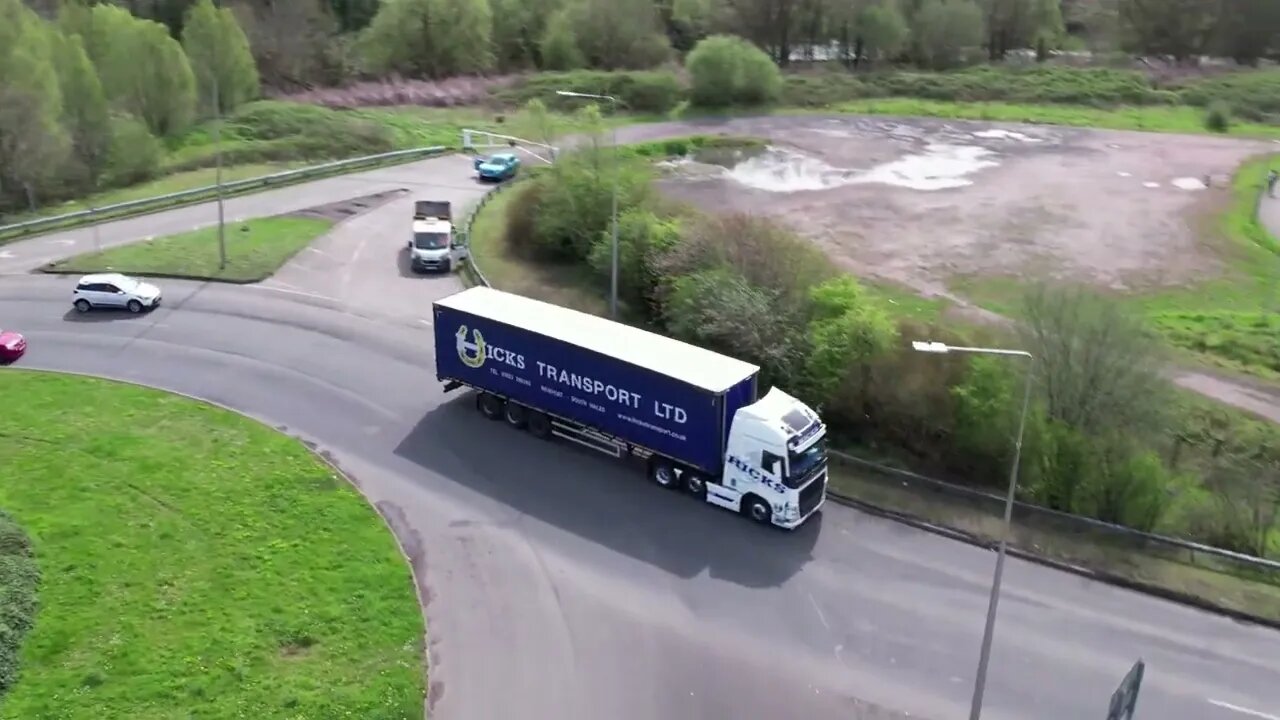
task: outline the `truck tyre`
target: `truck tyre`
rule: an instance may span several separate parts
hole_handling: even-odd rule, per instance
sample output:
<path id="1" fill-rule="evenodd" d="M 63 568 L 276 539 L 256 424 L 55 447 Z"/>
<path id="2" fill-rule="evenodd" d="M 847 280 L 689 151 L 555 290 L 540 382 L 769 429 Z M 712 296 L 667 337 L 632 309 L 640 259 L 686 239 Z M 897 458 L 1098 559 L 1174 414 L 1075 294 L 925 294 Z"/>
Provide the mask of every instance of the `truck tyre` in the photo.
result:
<path id="1" fill-rule="evenodd" d="M 676 474 L 674 465 L 665 459 L 655 458 L 650 461 L 649 468 L 649 475 L 651 480 L 660 486 L 668 489 L 672 489 L 680 486 L 680 481 Z"/>
<path id="2" fill-rule="evenodd" d="M 742 511 L 749 518 L 755 522 L 766 525 L 772 524 L 772 511 L 770 506 L 762 499 L 754 495 L 750 495 L 743 499 Z"/>
<path id="3" fill-rule="evenodd" d="M 527 424 L 527 419 L 528 413 L 525 407 L 517 403 L 508 401 L 505 405 L 505 410 L 504 415 L 507 423 L 511 426 L 518 429 L 524 429 Z"/>
<path id="4" fill-rule="evenodd" d="M 491 420 L 497 420 L 503 417 L 503 403 L 502 399 L 494 395 L 487 393 L 480 393 L 477 397 L 476 403 L 478 408 L 482 415 Z"/>
<path id="5" fill-rule="evenodd" d="M 705 498 L 707 490 L 706 481 L 705 477 L 701 473 L 694 471 L 686 471 L 683 478 L 684 489 L 692 496 L 700 498 Z"/>
<path id="6" fill-rule="evenodd" d="M 550 418 L 545 414 L 537 411 L 528 413 L 527 428 L 531 434 L 540 439 L 547 439 L 551 437 L 552 433 L 552 426 Z"/>

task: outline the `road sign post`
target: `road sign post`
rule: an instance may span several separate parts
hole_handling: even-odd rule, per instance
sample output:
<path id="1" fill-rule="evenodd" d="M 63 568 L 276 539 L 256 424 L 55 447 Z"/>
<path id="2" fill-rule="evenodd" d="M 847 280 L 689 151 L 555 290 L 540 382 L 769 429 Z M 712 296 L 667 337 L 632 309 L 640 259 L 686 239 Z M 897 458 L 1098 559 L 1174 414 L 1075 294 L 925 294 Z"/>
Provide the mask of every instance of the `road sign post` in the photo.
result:
<path id="1" fill-rule="evenodd" d="M 1143 660 L 1139 659 L 1124 678 L 1111 698 L 1107 720 L 1132 720 L 1145 667 Z"/>

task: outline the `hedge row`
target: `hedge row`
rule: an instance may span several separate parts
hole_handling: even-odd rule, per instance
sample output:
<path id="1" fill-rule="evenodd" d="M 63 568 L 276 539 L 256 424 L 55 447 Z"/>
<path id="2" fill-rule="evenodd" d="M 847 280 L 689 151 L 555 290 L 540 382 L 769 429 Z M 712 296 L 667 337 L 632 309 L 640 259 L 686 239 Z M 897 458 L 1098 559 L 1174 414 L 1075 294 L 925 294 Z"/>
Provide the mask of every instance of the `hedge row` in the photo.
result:
<path id="1" fill-rule="evenodd" d="M 20 649 L 23 638 L 33 625 L 37 609 L 36 595 L 40 577 L 29 538 L 9 515 L 0 510 L 0 698 L 18 681 Z"/>

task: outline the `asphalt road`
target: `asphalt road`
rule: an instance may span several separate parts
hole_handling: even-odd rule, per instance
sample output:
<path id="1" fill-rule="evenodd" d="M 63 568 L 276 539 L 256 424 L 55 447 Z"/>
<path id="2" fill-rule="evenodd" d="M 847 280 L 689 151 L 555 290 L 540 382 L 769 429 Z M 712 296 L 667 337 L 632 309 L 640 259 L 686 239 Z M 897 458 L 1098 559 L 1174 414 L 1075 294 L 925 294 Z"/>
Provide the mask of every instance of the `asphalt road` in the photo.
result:
<path id="1" fill-rule="evenodd" d="M 23 365 L 133 379 L 233 406 L 318 445 L 344 467 L 389 520 L 415 565 L 428 609 L 434 716 L 442 720 L 532 718 L 878 718 L 966 716 L 993 554 L 831 504 L 818 519 L 792 534 L 761 530 L 725 512 L 655 488 L 616 461 L 533 439 L 479 418 L 468 397 L 444 396 L 433 377 L 429 299 L 458 288 L 451 278 L 403 278 L 396 258 L 409 211 L 400 200 L 341 225 L 321 247 L 337 260 L 311 264 L 299 287 L 236 287 L 167 281 L 165 306 L 149 315 L 75 314 L 69 307 L 69 279 L 16 274 L 0 278 L 0 325 L 25 331 L 32 343 Z M 1103 717 L 1112 690 L 1137 657 L 1148 663 L 1137 717 L 1167 720 L 1236 720 L 1280 718 L 1280 634 L 1021 562 L 1009 561 L 984 716 L 993 720 Z M 394 187 L 413 187 L 460 202 L 479 193 L 458 157 L 368 173 L 289 189 L 273 203 L 246 197 L 240 216 L 278 212 Z M 111 243 L 206 223 L 209 208 L 200 206 L 101 227 Z M 6 247 L 10 273 L 69 253 L 41 237 Z M 445 184 L 422 181 L 429 172 L 458 178 Z"/>

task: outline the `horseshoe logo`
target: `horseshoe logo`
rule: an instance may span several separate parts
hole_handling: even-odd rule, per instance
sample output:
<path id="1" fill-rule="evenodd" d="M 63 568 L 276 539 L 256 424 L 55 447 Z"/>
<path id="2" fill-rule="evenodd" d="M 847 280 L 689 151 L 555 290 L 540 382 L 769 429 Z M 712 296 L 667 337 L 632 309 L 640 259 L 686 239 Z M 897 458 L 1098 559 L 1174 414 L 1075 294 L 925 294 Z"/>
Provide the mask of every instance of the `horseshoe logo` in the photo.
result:
<path id="1" fill-rule="evenodd" d="M 486 357 L 486 346 L 482 333 L 477 329 L 471 331 L 473 340 L 468 341 L 468 326 L 462 325 L 456 333 L 456 345 L 458 354 L 464 365 L 477 370 L 484 364 Z"/>

